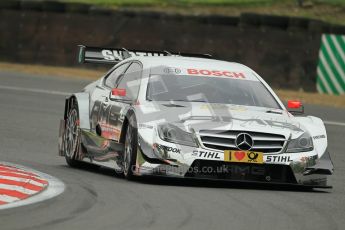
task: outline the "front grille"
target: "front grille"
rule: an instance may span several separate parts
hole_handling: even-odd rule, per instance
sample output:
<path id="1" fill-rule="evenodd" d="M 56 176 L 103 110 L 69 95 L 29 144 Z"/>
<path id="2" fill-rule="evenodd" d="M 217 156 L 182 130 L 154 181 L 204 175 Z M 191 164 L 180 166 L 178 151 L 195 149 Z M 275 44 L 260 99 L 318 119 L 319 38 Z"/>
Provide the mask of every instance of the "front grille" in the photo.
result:
<path id="1" fill-rule="evenodd" d="M 284 135 L 264 133 L 258 132 L 251 132 L 227 130 L 202 130 L 198 132 L 203 145 L 207 148 L 218 150 L 239 150 L 236 146 L 235 142 L 237 135 L 241 133 L 245 133 L 249 134 L 252 138 L 254 142 L 254 144 L 251 150 L 260 152 L 269 153 L 280 153 L 285 144 L 286 140 Z"/>
<path id="2" fill-rule="evenodd" d="M 290 166 L 286 165 L 263 164 L 243 163 L 237 163 L 217 161 L 207 160 L 195 160 L 184 177 L 198 178 L 213 179 L 236 180 L 245 181 L 268 182 L 285 183 L 297 183 L 294 175 Z"/>

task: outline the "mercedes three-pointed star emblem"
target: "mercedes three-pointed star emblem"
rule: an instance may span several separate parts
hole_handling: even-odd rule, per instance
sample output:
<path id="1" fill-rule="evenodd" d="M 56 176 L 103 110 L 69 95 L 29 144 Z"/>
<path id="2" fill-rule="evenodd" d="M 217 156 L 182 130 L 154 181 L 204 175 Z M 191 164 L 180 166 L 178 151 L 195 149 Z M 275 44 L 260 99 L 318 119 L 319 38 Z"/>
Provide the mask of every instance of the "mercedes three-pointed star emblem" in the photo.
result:
<path id="1" fill-rule="evenodd" d="M 247 133 L 239 133 L 236 138 L 235 143 L 238 149 L 243 150 L 249 150 L 253 147 L 254 143 L 254 142 L 251 136 Z"/>

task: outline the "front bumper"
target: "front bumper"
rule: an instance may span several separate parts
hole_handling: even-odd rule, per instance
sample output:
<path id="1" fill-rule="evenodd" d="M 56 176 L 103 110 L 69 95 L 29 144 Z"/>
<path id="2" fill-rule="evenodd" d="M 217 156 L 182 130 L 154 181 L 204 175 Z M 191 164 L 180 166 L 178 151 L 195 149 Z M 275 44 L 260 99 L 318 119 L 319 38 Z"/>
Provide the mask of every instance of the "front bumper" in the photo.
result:
<path id="1" fill-rule="evenodd" d="M 141 142 L 138 148 L 136 174 L 141 176 L 145 175 L 166 176 L 170 177 L 208 179 L 248 182 L 271 184 L 302 185 L 307 187 L 330 188 L 327 184 L 327 177 L 333 173 L 333 164 L 327 150 L 319 158 L 317 153 L 314 151 L 299 153 L 264 155 L 264 164 L 225 162 L 224 153 L 220 151 L 211 151 L 203 149 L 177 145 L 165 142 L 148 146 Z M 152 158 L 152 152 L 161 151 L 154 156 L 162 156 Z"/>

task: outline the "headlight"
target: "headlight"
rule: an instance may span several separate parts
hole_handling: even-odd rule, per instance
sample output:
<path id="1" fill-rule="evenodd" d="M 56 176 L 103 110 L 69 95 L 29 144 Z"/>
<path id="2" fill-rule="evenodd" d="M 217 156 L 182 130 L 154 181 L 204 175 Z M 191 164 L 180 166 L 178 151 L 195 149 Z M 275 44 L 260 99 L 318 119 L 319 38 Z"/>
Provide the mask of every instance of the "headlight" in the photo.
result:
<path id="1" fill-rule="evenodd" d="M 165 141 L 174 143 L 179 144 L 186 145 L 190 146 L 197 147 L 192 134 L 188 132 L 186 132 L 174 125 L 168 124 L 158 125 L 158 133 L 160 138 Z"/>
<path id="2" fill-rule="evenodd" d="M 303 152 L 309 151 L 313 150 L 313 143 L 312 138 L 308 132 L 306 132 L 299 137 L 295 139 L 290 140 L 288 144 L 286 152 L 288 153 Z"/>

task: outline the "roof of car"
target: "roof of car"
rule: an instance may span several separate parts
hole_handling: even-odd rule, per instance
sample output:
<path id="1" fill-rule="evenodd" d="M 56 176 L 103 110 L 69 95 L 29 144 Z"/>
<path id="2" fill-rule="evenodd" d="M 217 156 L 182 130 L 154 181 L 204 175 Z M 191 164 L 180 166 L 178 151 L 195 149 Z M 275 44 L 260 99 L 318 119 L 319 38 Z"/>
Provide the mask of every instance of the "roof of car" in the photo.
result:
<path id="1" fill-rule="evenodd" d="M 238 63 L 219 60 L 206 58 L 185 57 L 179 56 L 164 56 L 144 57 L 140 57 L 136 56 L 138 57 L 133 57 L 125 60 L 137 60 L 141 62 L 144 66 L 144 68 L 150 68 L 158 66 L 166 66 L 180 68 L 193 68 L 219 70 L 224 70 L 231 69 L 232 71 L 239 70 L 249 72 L 254 72 L 250 68 L 242 64 Z"/>

